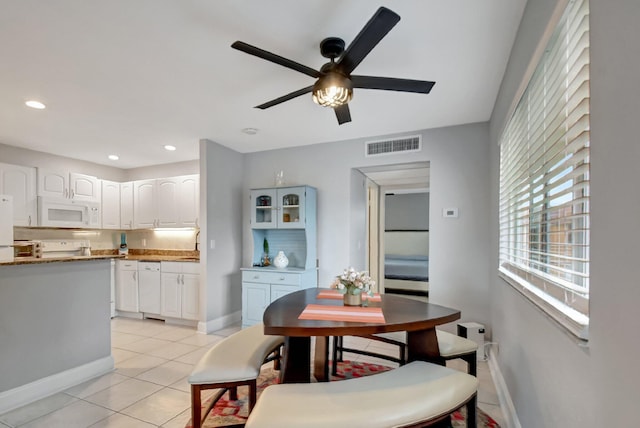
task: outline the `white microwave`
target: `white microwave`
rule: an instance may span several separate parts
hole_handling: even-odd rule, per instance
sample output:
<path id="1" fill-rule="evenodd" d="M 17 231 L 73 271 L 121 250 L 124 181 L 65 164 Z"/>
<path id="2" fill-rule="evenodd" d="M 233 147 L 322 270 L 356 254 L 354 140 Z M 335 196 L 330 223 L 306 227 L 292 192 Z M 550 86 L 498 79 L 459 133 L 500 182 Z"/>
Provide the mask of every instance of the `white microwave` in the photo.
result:
<path id="1" fill-rule="evenodd" d="M 38 214 L 39 226 L 51 227 L 74 228 L 100 228 L 100 204 L 96 202 L 56 198 L 38 197 Z"/>

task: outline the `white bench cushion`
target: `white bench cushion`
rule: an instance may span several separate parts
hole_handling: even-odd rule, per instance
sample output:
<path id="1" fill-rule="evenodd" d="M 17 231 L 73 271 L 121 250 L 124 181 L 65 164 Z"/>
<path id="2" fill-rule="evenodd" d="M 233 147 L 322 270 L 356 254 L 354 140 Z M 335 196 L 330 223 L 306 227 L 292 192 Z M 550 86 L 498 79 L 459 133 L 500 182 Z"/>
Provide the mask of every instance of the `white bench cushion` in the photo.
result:
<path id="1" fill-rule="evenodd" d="M 444 331 L 436 330 L 437 338 L 441 357 L 448 358 L 454 356 L 468 354 L 477 351 L 478 345 L 476 342 Z"/>
<path id="2" fill-rule="evenodd" d="M 415 361 L 391 371 L 355 379 L 322 383 L 273 385 L 266 388 L 261 395 L 246 424 L 246 428 L 327 428 L 350 428 L 365 425 L 369 428 L 386 428 L 403 426 L 450 413 L 468 401 L 477 392 L 478 380 L 468 374 L 430 363 Z"/>
<path id="3" fill-rule="evenodd" d="M 215 344 L 200 360 L 194 368 L 188 380 L 190 384 L 202 385 L 206 384 L 249 380 L 257 378 L 264 360 L 269 352 L 285 341 L 283 336 L 266 335 L 262 332 L 264 327 L 261 323 L 239 331 Z"/>

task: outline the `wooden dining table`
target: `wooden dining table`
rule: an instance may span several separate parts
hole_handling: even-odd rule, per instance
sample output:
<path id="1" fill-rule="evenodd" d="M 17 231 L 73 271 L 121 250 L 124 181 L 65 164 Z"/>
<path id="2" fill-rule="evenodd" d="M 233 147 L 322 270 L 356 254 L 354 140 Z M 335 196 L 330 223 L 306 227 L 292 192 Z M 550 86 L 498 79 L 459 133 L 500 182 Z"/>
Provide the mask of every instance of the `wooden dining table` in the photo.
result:
<path id="1" fill-rule="evenodd" d="M 343 299 L 329 298 L 319 298 L 318 294 L 325 295 L 327 289 L 319 288 L 312 288 L 294 292 L 277 299 L 266 308 L 263 318 L 265 334 L 285 336 L 285 342 L 281 367 L 281 383 L 308 383 L 315 377 L 317 381 L 329 381 L 328 357 L 329 337 L 334 336 L 356 336 L 401 331 L 407 331 L 407 348 L 409 361 L 419 360 L 444 364 L 444 360 L 440 356 L 435 326 L 447 323 L 460 319 L 460 311 L 455 309 L 394 295 L 382 294 L 377 301 L 369 301 L 362 311 L 379 312 L 367 308 L 380 308 L 384 319 L 368 321 L 337 321 L 329 319 L 300 319 L 300 315 L 310 305 L 322 305 L 324 309 L 331 307 L 343 306 Z M 311 338 L 315 338 L 315 348 L 312 371 L 311 366 Z"/>

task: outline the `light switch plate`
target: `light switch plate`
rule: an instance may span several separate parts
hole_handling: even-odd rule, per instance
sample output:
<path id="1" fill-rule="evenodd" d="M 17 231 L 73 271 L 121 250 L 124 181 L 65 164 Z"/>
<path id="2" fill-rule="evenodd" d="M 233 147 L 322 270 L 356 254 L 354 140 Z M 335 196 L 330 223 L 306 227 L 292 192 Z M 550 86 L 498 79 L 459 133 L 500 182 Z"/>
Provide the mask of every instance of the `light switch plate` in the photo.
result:
<path id="1" fill-rule="evenodd" d="M 458 208 L 447 208 L 443 209 L 443 217 L 448 218 L 458 218 Z"/>

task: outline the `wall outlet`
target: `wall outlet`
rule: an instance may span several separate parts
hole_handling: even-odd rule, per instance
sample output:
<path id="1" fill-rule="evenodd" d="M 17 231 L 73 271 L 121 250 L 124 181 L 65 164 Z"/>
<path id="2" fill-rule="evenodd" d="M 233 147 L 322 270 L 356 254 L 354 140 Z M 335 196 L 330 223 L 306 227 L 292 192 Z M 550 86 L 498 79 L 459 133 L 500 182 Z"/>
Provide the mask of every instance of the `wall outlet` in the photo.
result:
<path id="1" fill-rule="evenodd" d="M 458 218 L 458 208 L 447 208 L 443 209 L 443 217 L 448 218 Z"/>
<path id="2" fill-rule="evenodd" d="M 213 249 L 211 250 L 215 249 L 215 240 L 211 239 L 213 240 L 210 240 L 210 249 Z"/>
<path id="3" fill-rule="evenodd" d="M 142 238 L 141 243 L 142 243 L 142 247 L 146 247 L 146 239 L 144 238 Z"/>

